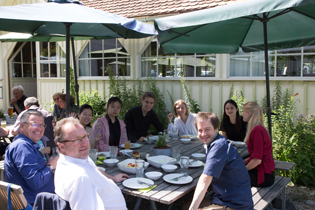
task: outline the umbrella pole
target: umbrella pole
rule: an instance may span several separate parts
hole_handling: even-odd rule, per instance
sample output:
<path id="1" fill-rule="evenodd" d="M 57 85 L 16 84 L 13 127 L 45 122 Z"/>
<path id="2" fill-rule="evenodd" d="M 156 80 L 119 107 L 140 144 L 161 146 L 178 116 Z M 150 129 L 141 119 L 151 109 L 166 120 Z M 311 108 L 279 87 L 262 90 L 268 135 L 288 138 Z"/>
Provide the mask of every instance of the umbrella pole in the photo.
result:
<path id="1" fill-rule="evenodd" d="M 266 85 L 266 89 L 267 105 L 266 109 L 268 121 L 268 128 L 271 141 L 272 139 L 272 129 L 271 116 L 270 97 L 270 92 L 269 75 L 268 56 L 268 50 L 267 31 L 267 23 L 269 20 L 266 16 L 266 15 L 264 12 L 262 21 L 263 25 L 264 41 L 264 49 L 265 65 L 265 69 Z"/>
<path id="2" fill-rule="evenodd" d="M 74 73 L 75 85 L 75 89 L 77 102 L 77 106 L 80 107 L 79 102 L 79 93 L 78 95 L 79 87 L 78 82 L 77 69 L 75 55 L 74 40 L 73 36 L 72 38 L 71 36 L 72 52 L 73 59 L 74 69 Z"/>
<path id="3" fill-rule="evenodd" d="M 71 23 L 64 23 L 66 32 L 66 116 L 68 117 L 70 113 L 69 114 L 70 110 L 70 29 Z"/>

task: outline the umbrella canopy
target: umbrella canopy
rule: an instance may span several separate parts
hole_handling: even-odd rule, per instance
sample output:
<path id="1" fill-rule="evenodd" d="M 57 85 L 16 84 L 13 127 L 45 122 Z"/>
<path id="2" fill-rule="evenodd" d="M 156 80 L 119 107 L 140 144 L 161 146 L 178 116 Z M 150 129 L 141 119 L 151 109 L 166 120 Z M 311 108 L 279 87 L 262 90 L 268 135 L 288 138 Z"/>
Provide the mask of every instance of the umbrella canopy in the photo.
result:
<path id="1" fill-rule="evenodd" d="M 267 103 L 268 123 L 269 133 L 271 137 L 271 117 L 269 80 L 268 57 L 268 50 L 315 45 L 315 0 L 249 0 L 246 1 L 185 14 L 157 19 L 154 22 L 155 26 L 159 33 L 159 40 L 165 54 L 176 53 L 237 53 L 240 47 L 246 52 L 264 50 L 265 54 L 265 68 Z"/>
<path id="2" fill-rule="evenodd" d="M 176 53 L 227 53 L 232 54 L 237 53 L 240 46 L 245 53 L 257 50 L 264 50 L 264 42 L 263 21 L 267 22 L 268 49 L 270 50 L 304 46 L 315 44 L 315 29 L 314 25 L 315 19 L 315 0 L 248 0 L 248 1 L 236 3 L 179 15 L 156 19 L 154 23 L 159 33 L 159 40 L 165 54 Z"/>
<path id="3" fill-rule="evenodd" d="M 4 6 L 0 7 L 0 30 L 12 32 L 27 33 L 33 35 L 30 40 L 23 40 L 26 41 L 43 41 L 43 37 L 47 38 L 52 37 L 60 37 L 66 40 L 66 83 L 67 105 L 67 115 L 69 114 L 70 100 L 70 37 L 85 37 L 98 39 L 121 38 L 142 38 L 154 35 L 156 35 L 155 29 L 152 25 L 140 22 L 134 19 L 130 19 L 103 11 L 85 7 L 81 5 L 64 2 L 62 3 L 49 3 L 27 4 L 12 6 Z"/>

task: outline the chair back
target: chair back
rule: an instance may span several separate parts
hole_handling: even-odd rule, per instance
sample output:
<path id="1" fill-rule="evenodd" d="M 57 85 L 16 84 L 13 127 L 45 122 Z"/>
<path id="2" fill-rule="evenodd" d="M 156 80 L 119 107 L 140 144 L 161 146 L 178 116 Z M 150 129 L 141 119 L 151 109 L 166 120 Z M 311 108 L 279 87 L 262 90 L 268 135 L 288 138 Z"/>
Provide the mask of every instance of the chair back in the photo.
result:
<path id="1" fill-rule="evenodd" d="M 23 190 L 21 186 L 13 184 L 12 186 L 11 184 L 11 196 L 12 210 L 18 210 L 26 208 L 28 205 L 27 201 L 23 193 Z M 9 183 L 2 181 L 0 181 L 0 210 L 7 210 L 8 208 L 8 198 L 7 187 Z"/>
<path id="2" fill-rule="evenodd" d="M 64 200 L 59 196 L 56 194 L 45 192 L 44 192 L 37 194 L 34 204 L 33 209 L 34 210 L 71 210 L 70 206 L 68 201 Z"/>

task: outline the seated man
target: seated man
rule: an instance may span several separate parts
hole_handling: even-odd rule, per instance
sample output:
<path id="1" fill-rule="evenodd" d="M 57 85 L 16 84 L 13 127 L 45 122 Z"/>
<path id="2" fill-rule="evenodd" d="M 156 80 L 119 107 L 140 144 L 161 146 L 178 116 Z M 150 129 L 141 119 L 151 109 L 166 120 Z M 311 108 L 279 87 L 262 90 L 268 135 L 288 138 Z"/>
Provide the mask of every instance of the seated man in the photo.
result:
<path id="1" fill-rule="evenodd" d="M 23 110 L 25 110 L 24 104 L 24 100 L 27 98 L 24 94 L 24 90 L 22 86 L 20 85 L 12 88 L 12 93 L 13 91 L 14 98 L 11 99 L 10 104 L 10 105 L 14 107 L 14 113 L 15 111 L 18 116 Z"/>
<path id="2" fill-rule="evenodd" d="M 24 194 L 29 204 L 33 204 L 37 194 L 41 192 L 54 192 L 54 183 L 52 170 L 56 168 L 58 157 L 55 157 L 48 160 L 47 166 L 42 155 L 38 150 L 39 145 L 36 143 L 42 138 L 46 126 L 44 123 L 44 119 L 42 113 L 34 110 L 30 110 L 21 116 L 20 133 L 15 139 L 7 148 L 5 155 L 4 168 L 5 166 L 5 181 L 19 185 L 23 188 Z"/>
<path id="3" fill-rule="evenodd" d="M 47 111 L 41 108 L 38 102 L 38 99 L 34 97 L 27 97 L 29 98 L 25 99 L 24 104 L 26 110 L 22 112 L 21 113 L 17 118 L 16 122 L 14 123 L 14 127 L 12 131 L 13 136 L 14 135 L 18 135 L 20 132 L 20 120 L 22 115 L 28 110 L 35 110 L 41 112 L 44 118 L 44 123 L 45 121 L 46 127 L 44 133 L 44 139 L 47 139 L 47 146 L 53 148 L 51 147 L 55 147 L 55 146 L 52 121 L 53 120 L 53 116 Z"/>
<path id="4" fill-rule="evenodd" d="M 88 135 L 78 119 L 71 117 L 69 118 L 65 118 L 58 122 L 55 128 L 55 141 L 58 147 L 60 154 L 55 175 L 55 192 L 63 199 L 69 202 L 72 210 L 80 209 L 83 210 L 100 210 L 104 209 L 109 210 L 122 210 L 127 209 L 125 201 L 121 191 L 114 182 L 120 182 L 130 177 L 124 174 L 118 174 L 114 176 L 110 176 L 97 167 L 92 160 L 88 157 L 90 146 Z"/>
<path id="5" fill-rule="evenodd" d="M 156 128 L 158 132 L 163 132 L 164 128 L 162 124 L 158 118 L 156 114 L 152 109 L 156 100 L 156 99 L 155 95 L 151 92 L 146 92 L 142 97 L 142 106 L 132 108 L 126 113 L 124 123 L 125 121 L 126 126 L 128 139 L 132 142 L 140 142 L 144 140 L 147 136 L 147 132 L 151 124 Z"/>
<path id="6" fill-rule="evenodd" d="M 195 210 L 199 208 L 202 209 L 218 209 L 253 210 L 253 205 L 250 181 L 249 175 L 241 157 L 235 147 L 224 137 L 218 134 L 219 120 L 217 116 L 213 113 L 199 112 L 195 119 L 195 122 L 200 140 L 207 146 L 207 154 L 205 166 L 203 172 L 200 177 L 191 203 L 189 209 Z M 215 193 L 212 202 L 208 198 L 204 198 L 206 191 L 212 182 L 212 187 Z M 183 207 L 183 209 L 187 209 L 188 205 Z"/>

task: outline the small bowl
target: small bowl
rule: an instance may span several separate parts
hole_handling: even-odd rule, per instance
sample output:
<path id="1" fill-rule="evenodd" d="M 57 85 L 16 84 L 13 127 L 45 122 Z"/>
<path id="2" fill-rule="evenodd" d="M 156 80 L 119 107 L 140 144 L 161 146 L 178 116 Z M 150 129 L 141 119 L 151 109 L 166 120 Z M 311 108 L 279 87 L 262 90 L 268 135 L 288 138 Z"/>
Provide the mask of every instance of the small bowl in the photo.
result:
<path id="1" fill-rule="evenodd" d="M 156 139 L 149 138 L 145 138 L 144 141 L 148 144 L 152 144 L 155 140 Z"/>
<path id="2" fill-rule="evenodd" d="M 191 140 L 190 138 L 181 138 L 182 143 L 184 144 L 188 144 Z"/>
<path id="3" fill-rule="evenodd" d="M 158 180 L 163 174 L 160 172 L 154 171 L 150 171 L 152 172 L 146 172 L 145 175 L 146 177 L 152 180 Z"/>
<path id="4" fill-rule="evenodd" d="M 199 153 L 194 153 L 190 155 L 192 156 L 192 157 L 197 160 L 205 160 L 203 159 L 207 156 L 205 154 Z"/>
<path id="5" fill-rule="evenodd" d="M 108 167 L 113 167 L 120 161 L 117 159 L 107 159 L 103 161 L 105 165 L 106 164 Z"/>
<path id="6" fill-rule="evenodd" d="M 176 165 L 166 164 L 167 165 L 162 165 L 161 167 L 165 172 L 169 173 L 174 172 L 177 168 L 177 166 Z"/>

